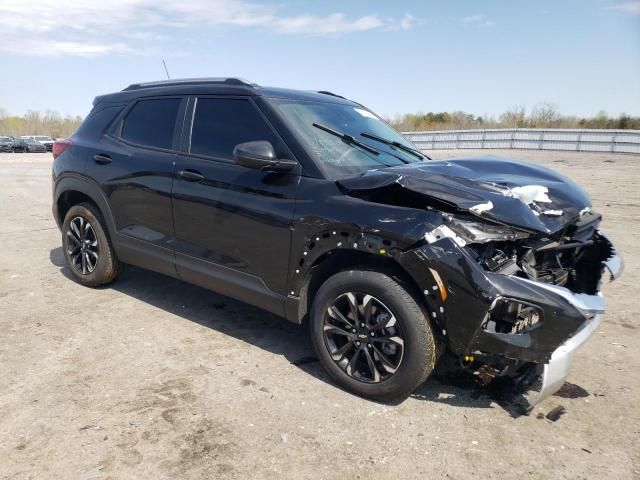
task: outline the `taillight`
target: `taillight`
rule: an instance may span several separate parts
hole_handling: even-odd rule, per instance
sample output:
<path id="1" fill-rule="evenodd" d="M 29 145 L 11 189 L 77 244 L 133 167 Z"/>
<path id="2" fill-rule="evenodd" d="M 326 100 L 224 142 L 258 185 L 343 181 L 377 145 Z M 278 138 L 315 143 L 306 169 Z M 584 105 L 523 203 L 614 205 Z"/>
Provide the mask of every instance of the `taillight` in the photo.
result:
<path id="1" fill-rule="evenodd" d="M 58 140 L 53 143 L 52 151 L 53 157 L 54 159 L 58 157 L 59 156 L 71 146 L 72 142 L 69 140 Z"/>

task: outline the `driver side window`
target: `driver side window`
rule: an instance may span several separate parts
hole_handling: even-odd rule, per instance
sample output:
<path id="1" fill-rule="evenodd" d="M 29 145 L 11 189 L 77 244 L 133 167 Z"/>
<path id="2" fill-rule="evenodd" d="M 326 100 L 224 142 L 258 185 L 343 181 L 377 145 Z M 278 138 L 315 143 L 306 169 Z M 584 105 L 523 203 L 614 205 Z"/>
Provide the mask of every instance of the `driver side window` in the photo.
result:
<path id="1" fill-rule="evenodd" d="M 233 160 L 233 149 L 238 144 L 251 141 L 264 140 L 269 141 L 277 151 L 281 150 L 279 140 L 254 106 L 249 100 L 238 99 L 199 97 L 196 102 L 191 138 L 190 153 L 228 160 Z"/>

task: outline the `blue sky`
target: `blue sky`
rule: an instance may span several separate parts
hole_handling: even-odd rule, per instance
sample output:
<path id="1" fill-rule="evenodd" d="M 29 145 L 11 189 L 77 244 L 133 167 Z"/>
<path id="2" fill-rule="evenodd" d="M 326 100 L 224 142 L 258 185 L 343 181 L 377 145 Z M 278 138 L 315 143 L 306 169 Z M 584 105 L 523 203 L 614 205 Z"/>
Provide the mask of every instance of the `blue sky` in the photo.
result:
<path id="1" fill-rule="evenodd" d="M 85 115 L 96 95 L 122 89 L 130 83 L 164 78 L 162 58 L 166 59 L 171 77 L 240 76 L 264 85 L 334 91 L 364 104 L 381 114 L 389 116 L 405 112 L 462 110 L 477 114 L 497 114 L 518 104 L 530 108 L 539 102 L 552 102 L 564 113 L 586 116 L 605 110 L 613 116 L 623 112 L 640 116 L 640 0 L 531 0 L 352 1 L 166 0 L 0 0 L 0 108 L 19 115 L 30 109 Z"/>

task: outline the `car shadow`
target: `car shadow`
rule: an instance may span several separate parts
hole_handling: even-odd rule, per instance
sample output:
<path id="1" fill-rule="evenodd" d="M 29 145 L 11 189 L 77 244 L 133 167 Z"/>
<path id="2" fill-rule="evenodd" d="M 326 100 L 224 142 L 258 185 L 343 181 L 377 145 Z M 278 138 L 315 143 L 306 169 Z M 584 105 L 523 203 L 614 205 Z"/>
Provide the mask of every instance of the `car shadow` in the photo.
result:
<path id="1" fill-rule="evenodd" d="M 115 283 L 100 288 L 112 289 L 187 320 L 225 334 L 283 357 L 296 366 L 327 383 L 331 383 L 318 362 L 309 338 L 306 326 L 290 323 L 270 313 L 247 304 L 171 277 L 137 267 L 127 265 Z M 50 260 L 66 278 L 75 281 L 74 277 L 65 264 L 62 247 L 50 250 Z"/>
<path id="2" fill-rule="evenodd" d="M 432 373 L 429 380 L 419 387 L 411 394 L 412 398 L 458 407 L 471 408 L 493 408 L 497 405 L 503 409 L 514 418 L 518 418 L 525 413 L 519 405 L 513 402 L 513 396 L 508 396 L 504 388 L 492 384 L 488 385 L 481 384 L 470 370 L 464 368 L 459 365 L 457 357 L 447 352 L 439 359 L 436 367 Z"/>
<path id="3" fill-rule="evenodd" d="M 335 386 L 319 363 L 309 338 L 307 326 L 290 323 L 268 312 L 177 279 L 137 267 L 127 266 L 117 281 L 103 288 L 110 288 L 185 319 L 281 356 L 310 375 L 328 384 Z M 468 408 L 493 408 L 497 404 L 515 418 L 522 414 L 521 410 L 502 398 L 499 391 L 479 384 L 471 373 L 459 366 L 452 355 L 445 354 L 440 359 L 430 378 L 409 396 L 414 399 Z M 66 278 L 74 281 L 74 277 L 65 264 L 62 248 L 58 247 L 50 250 L 50 260 Z M 567 398 L 583 397 L 590 395 L 579 386 L 567 383 L 556 395 Z M 397 405 L 403 401 L 390 402 Z"/>

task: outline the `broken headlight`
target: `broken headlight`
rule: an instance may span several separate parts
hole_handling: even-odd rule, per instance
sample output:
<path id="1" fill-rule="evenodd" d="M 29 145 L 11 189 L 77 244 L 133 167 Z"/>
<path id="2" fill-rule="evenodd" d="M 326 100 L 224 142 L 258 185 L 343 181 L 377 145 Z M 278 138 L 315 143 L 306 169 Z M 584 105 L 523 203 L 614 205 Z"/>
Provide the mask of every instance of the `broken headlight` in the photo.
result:
<path id="1" fill-rule="evenodd" d="M 510 241 L 528 238 L 530 234 L 510 227 L 497 224 L 490 224 L 490 223 L 461 220 L 450 216 L 448 226 L 452 230 L 468 244 L 479 243 L 486 243 L 494 241 Z"/>

